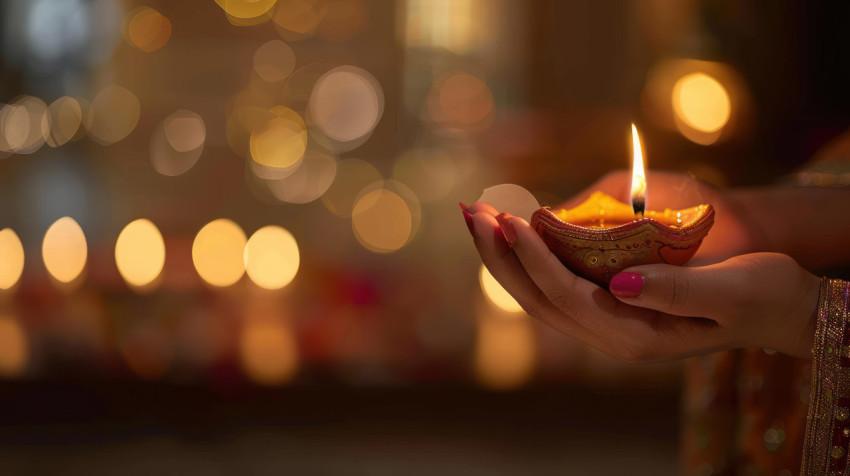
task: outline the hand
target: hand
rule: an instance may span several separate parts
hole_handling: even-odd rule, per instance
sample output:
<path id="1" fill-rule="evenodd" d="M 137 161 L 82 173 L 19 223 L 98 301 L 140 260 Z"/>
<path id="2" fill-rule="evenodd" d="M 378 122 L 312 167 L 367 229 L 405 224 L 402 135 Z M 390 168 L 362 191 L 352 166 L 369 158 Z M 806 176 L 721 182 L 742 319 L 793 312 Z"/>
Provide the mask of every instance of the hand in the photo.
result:
<path id="1" fill-rule="evenodd" d="M 809 357 L 814 337 L 815 311 L 819 295 L 819 279 L 802 268 L 788 256 L 771 253 L 759 253 L 737 256 L 722 262 L 702 267 L 681 267 L 660 264 L 631 267 L 613 278 L 610 292 L 573 274 L 552 254 L 538 235 L 523 219 L 501 214 L 485 203 L 477 203 L 465 211 L 479 254 L 490 272 L 530 315 L 609 354 L 626 361 L 659 361 L 740 347 L 765 347 L 798 357 Z"/>
<path id="2" fill-rule="evenodd" d="M 666 172 L 649 172 L 647 180 L 648 208 L 654 210 L 687 208 L 702 203 L 712 204 L 716 211 L 715 224 L 691 262 L 692 265 L 716 263 L 730 257 L 765 249 L 760 232 L 755 225 L 743 217 L 736 203 L 721 192 L 686 175 Z M 631 171 L 618 171 L 607 175 L 563 204 L 558 208 L 571 208 L 579 204 L 595 191 L 601 191 L 617 199 L 628 203 L 630 194 Z"/>

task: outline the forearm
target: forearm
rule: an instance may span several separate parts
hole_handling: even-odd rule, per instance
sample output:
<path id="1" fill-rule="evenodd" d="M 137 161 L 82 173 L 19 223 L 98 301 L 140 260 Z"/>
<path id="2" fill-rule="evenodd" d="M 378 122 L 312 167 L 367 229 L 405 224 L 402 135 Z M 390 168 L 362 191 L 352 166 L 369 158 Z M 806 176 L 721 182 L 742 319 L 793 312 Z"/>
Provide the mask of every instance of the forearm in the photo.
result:
<path id="1" fill-rule="evenodd" d="M 766 187 L 734 190 L 727 193 L 727 197 L 741 215 L 742 220 L 752 225 L 756 241 L 757 251 L 771 251 L 790 255 L 804 266 L 814 269 L 850 265 L 850 189 L 807 187 Z"/>

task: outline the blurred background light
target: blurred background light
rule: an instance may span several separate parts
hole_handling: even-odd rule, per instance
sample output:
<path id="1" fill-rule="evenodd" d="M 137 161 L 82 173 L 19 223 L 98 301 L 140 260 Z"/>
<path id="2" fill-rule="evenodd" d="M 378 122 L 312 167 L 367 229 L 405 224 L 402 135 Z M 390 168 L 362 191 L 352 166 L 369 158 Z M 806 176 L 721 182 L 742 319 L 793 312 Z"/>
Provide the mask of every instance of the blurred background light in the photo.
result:
<path id="1" fill-rule="evenodd" d="M 260 17 L 269 12 L 276 2 L 276 0 L 215 0 L 218 5 L 229 15 L 235 18 L 242 19 L 251 19 Z"/>
<path id="2" fill-rule="evenodd" d="M 174 353 L 172 338 L 162 324 L 153 318 L 137 320 L 129 324 L 129 328 L 123 331 L 119 343 L 120 353 L 130 370 L 141 378 L 151 380 L 163 377 L 169 369 Z"/>
<path id="3" fill-rule="evenodd" d="M 458 166 L 446 150 L 431 147 L 411 149 L 400 156 L 393 165 L 393 178 L 409 186 L 423 202 L 433 202 L 444 198 L 451 192 L 458 181 Z"/>
<path id="4" fill-rule="evenodd" d="M 142 218 L 133 221 L 126 225 L 119 235 L 115 247 L 115 259 L 118 270 L 124 280 L 133 287 L 143 287 L 153 282 L 162 272 L 165 261 L 165 246 L 163 238 L 157 227 L 150 220 Z"/>
<path id="5" fill-rule="evenodd" d="M 485 316 L 479 319 L 475 344 L 474 365 L 475 377 L 482 386 L 499 391 L 512 390 L 522 386 L 532 378 L 535 372 L 538 358 L 537 343 L 531 321 L 526 319 L 502 319 L 492 316 Z"/>
<path id="6" fill-rule="evenodd" d="M 413 229 L 411 212 L 406 203 L 401 197 L 391 191 L 383 188 L 366 193 L 359 198 L 353 209 L 352 220 L 352 225 L 356 238 L 365 248 L 378 253 L 388 253 L 396 251 L 405 245 L 410 239 Z"/>
<path id="7" fill-rule="evenodd" d="M 724 87 L 715 78 L 703 73 L 691 73 L 679 79 L 673 89 L 673 106 L 678 117 L 688 125 L 700 131 L 708 133 L 714 132 L 720 129 L 728 122 L 731 110 L 730 99 Z"/>
<path id="8" fill-rule="evenodd" d="M 7 290 L 13 287 L 19 280 L 23 271 L 25 259 L 23 246 L 17 234 L 10 228 L 5 228 L 0 231 L 0 290 Z"/>
<path id="9" fill-rule="evenodd" d="M 489 125 L 488 119 L 491 119 L 494 111 L 494 100 L 491 90 L 484 81 L 477 77 L 466 73 L 450 73 L 436 82 L 429 98 L 428 106 L 432 118 L 443 127 L 453 128 L 454 127 L 480 130 Z"/>
<path id="10" fill-rule="evenodd" d="M 260 46 L 254 54 L 253 66 L 257 74 L 265 81 L 274 83 L 284 80 L 294 71 L 296 64 L 296 59 L 295 54 L 291 47 L 282 41 L 278 40 L 272 40 Z"/>
<path id="11" fill-rule="evenodd" d="M 71 56 L 84 46 L 90 35 L 88 30 L 92 27 L 90 18 L 86 15 L 88 7 L 80 0 L 33 0 L 29 5 L 29 13 L 27 17 L 27 38 L 29 47 L 35 59 L 44 65 L 53 65 Z"/>
<path id="12" fill-rule="evenodd" d="M 247 239 L 244 232 L 236 223 L 227 219 L 216 219 L 207 224 L 199 231 L 194 240 L 192 248 L 192 257 L 195 268 L 202 279 L 209 284 L 220 287 L 226 287 L 234 284 L 241 278 L 245 271 L 244 258 L 244 251 Z"/>
<path id="13" fill-rule="evenodd" d="M 157 10 L 147 6 L 140 6 L 127 13 L 124 20 L 124 26 L 123 31 L 126 39 L 129 43 L 142 51 L 149 53 L 157 50 L 165 45 L 168 41 L 171 35 L 172 29 L 171 21 Z"/>
<path id="14" fill-rule="evenodd" d="M 406 31 L 406 43 L 411 46 L 425 46 L 435 48 L 444 48 L 458 54 L 464 54 L 481 42 L 483 34 L 486 30 L 486 23 L 480 21 L 485 15 L 486 3 L 479 0 L 407 0 L 405 6 L 407 27 Z"/>
<path id="15" fill-rule="evenodd" d="M 479 282 L 482 290 L 488 301 L 500 309 L 512 313 L 519 313 L 524 311 L 519 304 L 501 285 L 492 275 L 486 267 L 482 264 L 479 271 Z"/>
<path id="16" fill-rule="evenodd" d="M 243 370 L 252 381 L 264 385 L 279 385 L 285 383 L 294 377 L 298 368 L 298 351 L 296 341 L 291 328 L 278 316 L 270 315 L 249 316 L 243 326 L 239 340 L 239 354 Z"/>
<path id="17" fill-rule="evenodd" d="M 42 255 L 45 266 L 49 273 L 57 280 L 63 283 L 69 283 L 75 280 L 85 268 L 88 255 L 88 249 L 85 235 L 82 229 L 74 219 L 69 217 L 63 217 L 54 222 L 45 233 L 42 245 Z"/>
<path id="18" fill-rule="evenodd" d="M 29 358 L 29 346 L 26 334 L 17 320 L 9 316 L 2 316 L 0 319 L 0 375 L 7 378 L 19 376 L 24 370 L 27 365 Z"/>
<path id="19" fill-rule="evenodd" d="M 6 151 L 21 154 L 31 154 L 38 150 L 45 142 L 45 135 L 42 128 L 44 117 L 48 110 L 47 105 L 40 99 L 32 96 L 24 95 L 16 98 L 9 104 L 5 105 L 0 113 L 0 134 L 2 138 L 0 144 Z"/>
<path id="20" fill-rule="evenodd" d="M 48 144 L 52 147 L 58 147 L 79 136 L 81 129 L 83 114 L 83 110 L 80 103 L 77 99 L 67 96 L 63 96 L 52 102 L 43 117 L 41 125 L 42 133 Z"/>
<path id="21" fill-rule="evenodd" d="M 275 25 L 278 32 L 284 40 L 291 41 L 296 41 L 312 36 L 320 22 L 321 22 L 326 10 L 323 0 L 279 0 L 276 8 L 272 14 L 271 18 Z"/>
<path id="22" fill-rule="evenodd" d="M 283 202 L 298 204 L 308 203 L 316 200 L 326 193 L 333 183 L 337 174 L 338 165 L 335 157 L 327 153 L 315 150 L 307 150 L 302 161 L 295 170 L 284 177 L 267 181 L 266 184 L 276 199 Z"/>
<path id="23" fill-rule="evenodd" d="M 252 131 L 250 137 L 250 150 L 253 160 L 267 167 L 287 168 L 300 161 L 306 150 L 308 139 L 306 126 L 302 118 L 294 110 L 280 106 L 271 110 L 275 117 L 269 120 Z"/>
<path id="24" fill-rule="evenodd" d="M 97 94 L 92 102 L 86 118 L 86 126 L 89 136 L 102 145 L 108 145 L 122 140 L 134 130 L 140 118 L 140 104 L 138 98 L 129 90 L 120 86 L 112 85 L 106 87 Z"/>
<path id="25" fill-rule="evenodd" d="M 333 41 L 343 41 L 354 37 L 363 31 L 369 22 L 369 15 L 368 6 L 365 0 L 325 0 L 325 13 L 319 26 L 317 32 L 322 38 Z"/>
<path id="26" fill-rule="evenodd" d="M 333 69 L 320 77 L 312 91 L 309 102 L 310 119 L 315 123 L 319 130 L 331 140 L 343 143 L 355 141 L 371 133 L 381 119 L 384 107 L 384 97 L 379 83 L 373 76 L 363 69 L 349 66 L 344 66 Z"/>
<path id="27" fill-rule="evenodd" d="M 150 153 L 151 162 L 155 170 L 161 174 L 169 176 L 181 175 L 189 170 L 196 164 L 203 152 L 206 136 L 206 129 L 203 119 L 196 113 L 185 110 L 178 110 L 167 117 L 160 123 L 151 136 Z"/>
<path id="28" fill-rule="evenodd" d="M 244 265 L 249 278 L 256 284 L 264 289 L 273 290 L 282 288 L 290 283 L 296 275 L 300 264 L 300 256 L 297 243 L 293 235 L 287 230 L 278 226 L 266 226 L 256 231 L 248 240 L 244 250 Z"/>
<path id="29" fill-rule="evenodd" d="M 381 175 L 373 165 L 361 159 L 352 158 L 340 161 L 336 168 L 336 178 L 322 197 L 322 201 L 329 210 L 338 216 L 345 218 L 351 217 L 357 197 L 366 186 L 381 180 Z"/>

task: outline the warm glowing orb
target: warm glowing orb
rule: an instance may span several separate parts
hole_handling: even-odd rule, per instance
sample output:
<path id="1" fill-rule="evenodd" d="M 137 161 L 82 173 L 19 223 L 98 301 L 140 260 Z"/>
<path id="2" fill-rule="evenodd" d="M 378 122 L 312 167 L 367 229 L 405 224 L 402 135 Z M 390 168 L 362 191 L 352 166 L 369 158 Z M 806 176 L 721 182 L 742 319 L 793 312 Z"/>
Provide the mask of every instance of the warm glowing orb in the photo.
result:
<path id="1" fill-rule="evenodd" d="M 9 228 L 0 230 L 0 290 L 4 290 L 9 289 L 17 283 L 23 271 L 24 263 L 24 250 L 21 241 L 15 232 Z"/>
<path id="2" fill-rule="evenodd" d="M 83 231 L 79 225 L 73 218 L 63 217 L 52 224 L 45 234 L 42 246 L 42 254 L 44 263 L 51 276 L 63 283 L 69 283 L 78 277 L 85 267 L 87 259 L 87 242 Z"/>
<path id="3" fill-rule="evenodd" d="M 239 342 L 239 350 L 241 363 L 244 371 L 255 382 L 265 385 L 275 385 L 284 383 L 295 376 L 298 366 L 298 356 L 296 343 L 292 331 L 286 323 L 270 319 L 264 319 L 257 322 L 249 322 L 243 330 Z"/>
<path id="4" fill-rule="evenodd" d="M 352 224 L 356 238 L 363 246 L 372 251 L 380 253 L 389 253 L 397 250 L 404 246 L 410 239 L 413 229 L 413 219 L 407 203 L 398 195 L 390 190 L 379 189 L 367 193 L 358 200 L 353 209 Z"/>
<path id="5" fill-rule="evenodd" d="M 492 275 L 483 264 L 479 273 L 479 279 L 482 290 L 489 301 L 497 307 L 508 312 L 519 312 L 523 311 L 522 307 L 518 303 L 501 285 Z"/>
<path id="6" fill-rule="evenodd" d="M 192 256 L 195 267 L 201 278 L 209 284 L 220 287 L 230 286 L 235 283 L 241 278 L 245 271 L 243 255 L 246 242 L 246 236 L 242 229 L 233 221 L 226 219 L 217 219 L 204 226 L 198 233 L 194 241 L 192 249 Z"/>
<path id="7" fill-rule="evenodd" d="M 287 230 L 278 226 L 266 226 L 256 231 L 247 242 L 244 252 L 244 265 L 250 279 L 260 287 L 271 290 L 279 289 L 289 284 L 294 278 L 299 268 L 300 260 L 298 245 L 293 235 Z"/>
<path id="8" fill-rule="evenodd" d="M 7 377 L 13 377 L 21 374 L 27 363 L 29 352 L 29 347 L 25 333 L 17 321 L 9 317 L 2 317 L 0 320 L 0 375 Z"/>
<path id="9" fill-rule="evenodd" d="M 726 125 L 730 117 L 731 111 L 731 101 L 728 93 L 721 83 L 714 78 L 704 73 L 691 73 L 679 79 L 674 86 L 672 96 L 674 110 L 679 118 L 687 125 L 699 131 L 708 133 L 717 131 Z"/>
<path id="10" fill-rule="evenodd" d="M 141 287 L 153 282 L 159 275 L 163 268 L 165 260 L 165 246 L 163 238 L 157 227 L 150 221 L 146 219 L 137 219 L 126 226 L 119 235 L 115 247 L 115 259 L 119 272 L 125 281 L 131 285 Z"/>

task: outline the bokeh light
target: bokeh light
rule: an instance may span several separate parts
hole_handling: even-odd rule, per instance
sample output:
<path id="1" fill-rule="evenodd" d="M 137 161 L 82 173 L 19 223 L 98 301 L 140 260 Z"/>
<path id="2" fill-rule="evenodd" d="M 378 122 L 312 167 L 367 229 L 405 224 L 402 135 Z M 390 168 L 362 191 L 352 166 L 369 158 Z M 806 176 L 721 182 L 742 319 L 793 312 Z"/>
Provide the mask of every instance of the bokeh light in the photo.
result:
<path id="1" fill-rule="evenodd" d="M 290 283 L 297 273 L 300 262 L 300 256 L 297 243 L 293 235 L 287 230 L 278 226 L 266 226 L 256 231 L 247 242 L 244 251 L 244 265 L 249 278 L 256 284 L 265 289 L 273 290 L 282 288 Z"/>
<path id="2" fill-rule="evenodd" d="M 296 63 L 296 57 L 291 47 L 282 41 L 278 40 L 272 40 L 262 45 L 256 50 L 253 61 L 254 69 L 262 80 L 269 82 L 278 82 L 284 80 L 294 71 Z"/>
<path id="3" fill-rule="evenodd" d="M 725 88 L 714 78 L 704 73 L 692 73 L 681 78 L 676 82 L 672 93 L 673 107 L 678 117 L 688 125 L 699 131 L 709 133 L 717 131 L 723 127 L 728 121 L 731 113 L 731 104 L 729 96 Z"/>
<path id="4" fill-rule="evenodd" d="M 73 218 L 63 217 L 54 222 L 45 233 L 42 245 L 42 255 L 45 266 L 50 274 L 57 280 L 63 283 L 69 283 L 77 278 L 85 268 L 88 254 L 87 242 L 83 230 Z"/>
<path id="5" fill-rule="evenodd" d="M 529 221 L 534 211 L 540 208 L 539 203 L 532 193 L 526 189 L 518 185 L 512 184 L 501 184 L 485 189 L 477 201 L 488 203 L 500 212 L 505 212 Z"/>
<path id="6" fill-rule="evenodd" d="M 249 318 L 245 324 L 239 339 L 239 351 L 242 367 L 247 376 L 253 381 L 262 385 L 279 385 L 291 380 L 296 374 L 298 367 L 298 353 L 296 341 L 291 328 L 277 316 L 264 316 L 259 318 Z"/>
<path id="7" fill-rule="evenodd" d="M 125 17 L 123 30 L 125 38 L 130 44 L 145 52 L 149 53 L 163 47 L 168 41 L 171 35 L 172 27 L 170 20 L 158 11 L 150 7 L 142 6 L 134 9 L 127 13 Z"/>
<path id="8" fill-rule="evenodd" d="M 320 22 L 321 22 L 326 10 L 323 0 L 278 0 L 277 7 L 271 15 L 271 18 L 275 25 L 278 32 L 284 40 L 293 41 L 300 40 L 312 36 Z"/>
<path id="9" fill-rule="evenodd" d="M 13 287 L 19 280 L 23 271 L 25 258 L 24 250 L 21 242 L 17 234 L 10 228 L 0 229 L 0 290 L 7 290 Z"/>
<path id="10" fill-rule="evenodd" d="M 310 119 L 314 122 L 320 131 L 331 140 L 345 144 L 362 138 L 373 131 L 379 122 L 384 110 L 384 98 L 380 85 L 374 77 L 365 70 L 349 66 L 344 66 L 333 69 L 320 77 L 313 89 L 309 102 Z"/>
<path id="11" fill-rule="evenodd" d="M 129 90 L 120 86 L 114 85 L 105 88 L 96 95 L 86 116 L 86 124 L 89 136 L 102 145 L 108 145 L 120 141 L 134 130 L 140 118 L 140 104 L 138 98 Z"/>
<path id="12" fill-rule="evenodd" d="M 120 352 L 128 367 L 139 377 L 150 380 L 161 378 L 169 369 L 174 352 L 172 338 L 162 324 L 152 319 L 150 320 L 141 320 L 132 324 L 120 341 Z"/>
<path id="13" fill-rule="evenodd" d="M 381 175 L 371 164 L 361 159 L 345 159 L 338 163 L 335 180 L 322 197 L 323 202 L 329 210 L 338 216 L 346 218 L 351 217 L 356 199 L 362 190 L 368 185 L 381 180 Z"/>
<path id="14" fill-rule="evenodd" d="M 519 313 L 524 311 L 519 304 L 501 285 L 492 275 L 486 267 L 482 264 L 479 273 L 479 280 L 482 291 L 489 301 L 498 308 L 511 313 Z"/>
<path id="15" fill-rule="evenodd" d="M 269 12 L 276 2 L 276 0 L 214 0 L 228 15 L 238 19 L 251 19 L 259 17 Z"/>
<path id="16" fill-rule="evenodd" d="M 51 147 L 58 147 L 77 137 L 81 129 L 83 114 L 83 110 L 79 101 L 71 97 L 65 96 L 59 98 L 52 103 L 43 117 L 41 127 L 44 138 Z"/>
<path id="17" fill-rule="evenodd" d="M 8 316 L 0 317 L 0 374 L 4 377 L 14 377 L 20 375 L 24 370 L 29 359 L 29 347 L 26 335 L 19 323 L 14 319 Z"/>
<path id="18" fill-rule="evenodd" d="M 185 110 L 178 110 L 163 120 L 154 131 L 151 138 L 150 153 L 151 162 L 155 170 L 163 175 L 172 176 L 180 175 L 188 171 L 196 164 L 203 152 L 206 136 L 206 131 L 203 119 L 196 113 Z"/>
<path id="19" fill-rule="evenodd" d="M 42 130 L 42 124 L 48 109 L 46 104 L 39 98 L 24 95 L 17 98 L 0 110 L 0 151 L 22 154 L 31 154 L 40 148 L 45 143 L 45 136 Z"/>
<path id="20" fill-rule="evenodd" d="M 314 150 L 308 150 L 304 155 L 302 162 L 294 171 L 288 173 L 285 177 L 267 181 L 266 185 L 277 200 L 288 203 L 299 204 L 309 203 L 321 197 L 333 184 L 336 176 L 338 167 L 336 158 L 326 153 Z"/>
<path id="21" fill-rule="evenodd" d="M 196 236 L 192 248 L 192 258 L 197 272 L 204 281 L 214 286 L 223 287 L 229 286 L 237 282 L 245 272 L 244 260 L 243 256 L 246 243 L 246 236 L 242 229 L 233 221 L 226 219 L 216 219 L 203 227 Z"/>
<path id="22" fill-rule="evenodd" d="M 468 129 L 477 131 L 487 126 L 494 110 L 494 102 L 492 92 L 485 82 L 479 78 L 467 73 L 452 73 L 445 76 L 436 82 L 428 100 L 429 111 L 433 119 L 444 127 Z"/>
<path id="23" fill-rule="evenodd" d="M 474 369 L 476 378 L 481 385 L 490 389 L 503 391 L 515 389 L 528 382 L 534 374 L 537 363 L 537 343 L 530 320 L 516 320 L 488 317 L 479 320 L 476 339 Z"/>
<path id="24" fill-rule="evenodd" d="M 253 130 L 250 137 L 250 152 L 253 160 L 268 167 L 288 168 L 301 159 L 307 149 L 307 133 L 306 126 L 303 120 L 296 112 L 283 106 L 274 108 L 272 113 L 277 116 Z"/>
<path id="25" fill-rule="evenodd" d="M 353 208 L 352 225 L 356 239 L 366 248 L 377 253 L 389 253 L 397 250 L 404 246 L 410 239 L 413 229 L 413 221 L 410 210 L 404 200 L 398 195 L 389 190 L 381 189 L 371 191 L 361 196 Z"/>
<path id="26" fill-rule="evenodd" d="M 161 274 L 165 260 L 165 246 L 163 238 L 159 230 L 149 219 L 137 219 L 126 226 L 119 235 L 115 247 L 115 258 L 117 267 L 123 279 L 133 287 L 143 287 L 153 282 Z"/>

